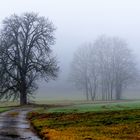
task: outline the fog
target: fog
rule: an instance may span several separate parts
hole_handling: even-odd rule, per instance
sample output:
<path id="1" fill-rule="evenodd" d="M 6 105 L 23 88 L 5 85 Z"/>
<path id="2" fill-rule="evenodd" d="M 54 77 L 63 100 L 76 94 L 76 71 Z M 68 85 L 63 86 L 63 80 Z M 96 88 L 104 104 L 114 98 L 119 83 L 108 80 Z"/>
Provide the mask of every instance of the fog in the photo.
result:
<path id="1" fill-rule="evenodd" d="M 40 81 L 39 84 L 39 88 L 37 92 L 37 97 L 43 98 L 44 97 L 48 99 L 83 99 L 84 97 L 83 92 L 79 91 L 68 81 L 68 77 L 70 69 L 70 64 L 73 58 L 73 54 L 77 49 L 80 45 L 86 42 L 92 42 L 99 36 L 103 34 L 110 36 L 117 36 L 123 39 L 128 43 L 128 47 L 132 50 L 139 67 L 140 65 L 140 16 L 139 18 L 140 10 L 140 0 L 68 0 L 70 1 L 62 0 L 26 0 L 22 1 L 16 0 L 8 1 L 10 0 L 6 0 L 1 2 L 0 7 L 0 21 L 12 14 L 21 14 L 25 12 L 34 12 L 39 13 L 40 16 L 44 16 L 49 18 L 54 24 L 57 29 L 55 34 L 56 40 L 56 44 L 52 48 L 56 56 L 57 56 L 60 68 L 60 72 L 58 77 L 56 81 L 51 81 L 47 83 Z M 123 96 L 127 98 L 131 96 L 130 95 L 134 98 L 140 97 L 139 90 L 138 86 L 134 88 L 131 87 L 128 93 Z"/>

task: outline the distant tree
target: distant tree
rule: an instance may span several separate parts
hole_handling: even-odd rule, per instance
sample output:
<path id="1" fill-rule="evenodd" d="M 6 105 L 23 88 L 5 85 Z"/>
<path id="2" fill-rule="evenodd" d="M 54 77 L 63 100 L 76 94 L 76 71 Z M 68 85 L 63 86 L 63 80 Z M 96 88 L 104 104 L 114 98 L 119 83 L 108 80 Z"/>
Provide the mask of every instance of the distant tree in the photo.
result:
<path id="1" fill-rule="evenodd" d="M 39 17 L 36 13 L 26 13 L 21 16 L 15 15 L 10 16 L 12 17 L 6 18 L 3 22 L 3 27 L 0 34 L 0 78 L 1 76 L 0 83 L 0 98 L 11 99 L 11 98 L 16 99 L 20 98 L 20 104 L 22 105 L 27 104 L 27 97 L 30 96 L 37 87 L 36 81 L 41 78 L 43 78 L 47 81 L 50 79 L 54 79 L 57 75 L 59 69 L 57 65 L 56 58 L 52 56 L 52 51 L 50 47 L 55 43 L 54 32 L 55 29 L 52 22 L 47 19 L 43 17 Z"/>
<path id="2" fill-rule="evenodd" d="M 127 45 L 124 40 L 121 39 L 117 37 L 112 37 L 101 36 L 95 41 L 94 46 L 98 49 L 97 53 L 99 58 L 98 61 L 100 65 L 100 69 L 101 81 L 102 92 L 103 100 L 105 99 L 108 100 L 112 100 L 113 96 L 113 92 L 115 92 L 115 95 L 114 95 L 117 100 L 121 99 L 123 89 L 127 87 L 130 83 L 131 84 L 136 80 L 136 76 L 138 72 L 136 68 L 136 67 L 133 56 L 131 51 L 127 46 Z"/>
<path id="3" fill-rule="evenodd" d="M 75 52 L 73 60 L 71 66 L 70 79 L 75 85 L 78 89 L 83 89 L 85 91 L 86 95 L 86 99 L 89 100 L 88 85 L 88 80 L 87 65 L 88 65 L 87 62 L 88 64 L 87 58 L 88 60 L 88 53 L 86 49 L 84 48 L 80 48 L 76 51 L 78 52 Z"/>
<path id="4" fill-rule="evenodd" d="M 136 67 L 136 62 L 135 64 L 134 58 L 132 54 L 132 51 L 128 48 L 126 43 L 122 40 L 118 38 L 113 38 L 113 40 L 112 40 L 114 48 L 113 47 L 114 52 L 113 54 L 114 58 L 113 56 L 114 62 L 114 75 L 115 83 L 114 81 L 116 95 L 116 99 L 121 99 L 123 90 L 124 89 L 129 85 L 135 83 L 137 81 L 138 71 Z"/>
<path id="5" fill-rule="evenodd" d="M 85 91 L 87 101 L 88 100 L 93 100 L 95 99 L 98 85 L 98 75 L 97 64 L 95 58 L 96 60 L 96 54 L 95 56 L 93 51 L 92 53 L 92 48 L 91 44 L 87 44 L 83 45 L 75 52 L 73 60 L 71 65 L 70 80 L 74 83 L 76 87 Z"/>
<path id="6" fill-rule="evenodd" d="M 87 100 L 91 99 L 91 101 L 95 99 L 97 94 L 101 92 L 102 94 L 102 100 L 110 100 L 115 99 L 119 100 L 121 99 L 123 90 L 130 84 L 131 84 L 136 80 L 136 76 L 138 72 L 135 65 L 133 56 L 131 51 L 127 46 L 127 44 L 123 40 L 116 37 L 112 37 L 100 36 L 93 44 L 85 45 L 84 45 L 78 49 L 74 56 L 71 67 L 71 71 L 70 78 L 71 76 L 71 81 L 75 83 L 75 85 L 81 89 L 85 89 Z"/>

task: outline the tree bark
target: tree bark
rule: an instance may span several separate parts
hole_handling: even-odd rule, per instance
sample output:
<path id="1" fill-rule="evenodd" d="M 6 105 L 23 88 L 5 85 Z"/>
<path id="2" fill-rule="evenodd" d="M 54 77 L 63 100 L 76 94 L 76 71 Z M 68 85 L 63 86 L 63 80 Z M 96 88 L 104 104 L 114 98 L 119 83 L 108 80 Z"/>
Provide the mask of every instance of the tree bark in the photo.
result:
<path id="1" fill-rule="evenodd" d="M 21 107 L 22 105 L 26 105 L 27 103 L 27 96 L 26 92 L 21 92 L 20 95 L 20 103 Z"/>
<path id="2" fill-rule="evenodd" d="M 22 81 L 20 87 L 20 105 L 26 105 L 27 103 L 27 98 L 26 85 L 25 79 L 23 80 Z"/>

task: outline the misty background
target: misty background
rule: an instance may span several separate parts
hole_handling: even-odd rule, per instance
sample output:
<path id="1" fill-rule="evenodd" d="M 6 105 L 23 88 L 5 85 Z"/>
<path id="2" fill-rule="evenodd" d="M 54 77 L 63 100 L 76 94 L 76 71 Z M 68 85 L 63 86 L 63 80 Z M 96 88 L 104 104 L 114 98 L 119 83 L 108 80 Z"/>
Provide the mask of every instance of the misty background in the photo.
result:
<path id="1" fill-rule="evenodd" d="M 73 58 L 74 53 L 80 45 L 86 42 L 94 42 L 100 35 L 104 34 L 108 36 L 117 36 L 123 39 L 127 42 L 129 48 L 132 50 L 139 68 L 140 68 L 140 15 L 140 1 L 138 0 L 68 0 L 35 0 L 26 0 L 22 1 L 16 0 L 8 1 L 10 0 L 6 0 L 0 2 L 0 21 L 12 14 L 19 14 L 26 12 L 35 12 L 42 16 L 48 17 L 50 21 L 52 21 L 57 29 L 55 33 L 56 40 L 56 44 L 52 48 L 56 56 L 57 56 L 60 68 L 60 72 L 58 77 L 56 81 L 51 81 L 48 83 L 42 82 L 44 81 L 39 81 L 39 88 L 37 92 L 37 98 L 45 99 L 84 99 L 85 97 L 83 93 L 75 88 L 68 80 L 70 69 L 70 64 Z M 140 82 L 137 85 L 129 87 L 129 90 L 125 91 L 124 98 L 140 98 Z"/>

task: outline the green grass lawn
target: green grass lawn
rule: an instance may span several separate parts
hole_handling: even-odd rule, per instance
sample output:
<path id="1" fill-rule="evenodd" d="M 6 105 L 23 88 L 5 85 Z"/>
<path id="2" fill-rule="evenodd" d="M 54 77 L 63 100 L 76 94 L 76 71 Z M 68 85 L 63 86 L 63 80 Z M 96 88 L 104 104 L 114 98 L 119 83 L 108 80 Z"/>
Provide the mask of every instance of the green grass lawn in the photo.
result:
<path id="1" fill-rule="evenodd" d="M 124 102 L 120 102 L 116 103 L 118 102 L 112 103 L 91 103 L 79 104 L 67 106 L 61 107 L 57 107 L 48 109 L 47 112 L 51 112 L 49 113 L 54 112 L 95 112 L 108 111 L 127 110 L 136 109 L 140 109 L 140 101 L 130 101 L 126 102 L 126 101 Z"/>
<path id="2" fill-rule="evenodd" d="M 3 107 L 8 107 L 15 106 L 19 105 L 19 102 L 15 101 L 0 101 L 0 108 Z"/>
<path id="3" fill-rule="evenodd" d="M 10 110 L 9 109 L 8 107 L 0 107 L 0 113 Z"/>

